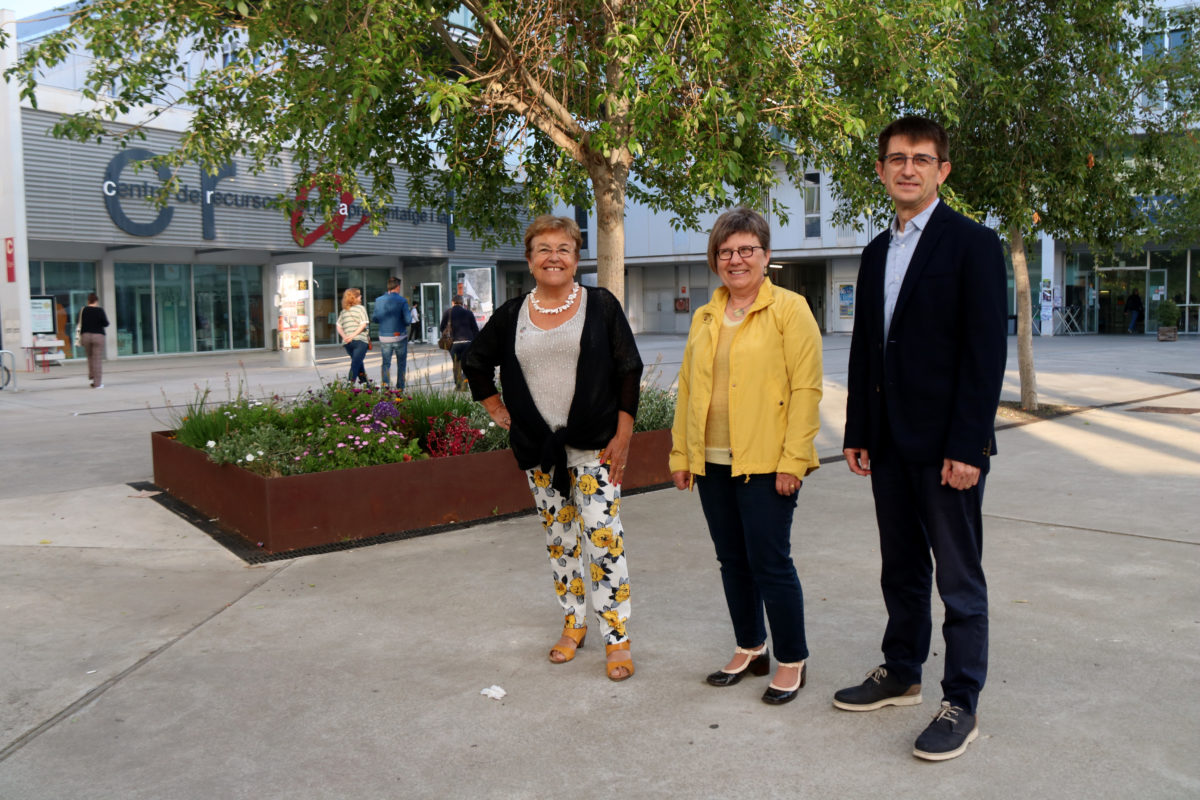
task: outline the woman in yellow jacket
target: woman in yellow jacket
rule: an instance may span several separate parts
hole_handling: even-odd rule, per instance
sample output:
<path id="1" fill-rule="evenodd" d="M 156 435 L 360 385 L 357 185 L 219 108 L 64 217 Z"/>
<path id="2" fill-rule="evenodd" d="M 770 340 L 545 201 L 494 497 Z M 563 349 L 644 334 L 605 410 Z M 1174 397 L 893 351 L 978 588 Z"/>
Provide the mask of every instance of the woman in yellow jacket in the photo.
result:
<path id="1" fill-rule="evenodd" d="M 708 265 L 723 281 L 708 304 L 695 311 L 680 371 L 670 464 L 674 483 L 681 491 L 695 483 L 716 551 L 736 642 L 735 655 L 724 668 L 706 677 L 713 686 L 735 685 L 746 673 L 763 677 L 770 667 L 764 622 L 765 609 L 778 662 L 777 673 L 761 699 L 770 704 L 788 703 L 805 684 L 807 649 L 804 628 L 802 589 L 790 553 L 790 532 L 797 494 L 806 475 L 819 467 L 814 442 L 819 426 L 819 403 L 822 393 L 822 345 L 819 329 L 804 297 L 773 285 L 765 276 L 770 257 L 770 232 L 766 220 L 754 210 L 739 208 L 723 213 L 714 226 L 708 244 Z"/>

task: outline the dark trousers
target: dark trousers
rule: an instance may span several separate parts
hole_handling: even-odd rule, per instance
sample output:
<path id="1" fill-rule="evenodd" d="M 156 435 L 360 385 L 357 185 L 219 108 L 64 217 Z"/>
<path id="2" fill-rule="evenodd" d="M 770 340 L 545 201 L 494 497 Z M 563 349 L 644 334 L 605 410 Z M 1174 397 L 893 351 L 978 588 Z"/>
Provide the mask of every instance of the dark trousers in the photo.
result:
<path id="1" fill-rule="evenodd" d="M 452 357 L 453 375 L 456 390 L 465 390 L 469 387 L 462 371 L 461 362 L 462 357 L 470 347 L 471 341 L 454 341 L 451 347 L 450 353 Z"/>
<path id="2" fill-rule="evenodd" d="M 871 479 L 879 531 L 882 562 L 881 585 L 888 616 L 882 647 L 886 666 L 891 674 L 908 684 L 920 683 L 922 666 L 929 653 L 931 636 L 931 592 L 934 579 L 946 610 L 942 631 L 945 642 L 945 668 L 942 682 L 943 698 L 973 714 L 986 677 L 988 646 L 988 616 L 986 583 L 982 567 L 982 503 L 985 474 L 970 490 L 957 490 L 940 484 L 941 464 L 910 464 L 890 451 L 881 457 L 872 452 Z"/>
<path id="3" fill-rule="evenodd" d="M 350 357 L 351 361 L 348 379 L 351 384 L 358 380 L 365 384 L 369 382 L 365 370 L 364 360 L 368 349 L 368 342 L 359 340 L 353 340 L 349 343 L 343 346 Z"/>
<path id="4" fill-rule="evenodd" d="M 775 492 L 775 473 L 731 477 L 731 466 L 706 463 L 704 476 L 696 476 L 696 484 L 718 560 L 725 594 L 737 645 L 744 648 L 754 648 L 765 643 L 764 607 L 769 621 L 775 656 L 782 662 L 798 662 L 808 657 L 801 585 L 790 555 L 790 535 L 796 496 L 784 497 Z"/>

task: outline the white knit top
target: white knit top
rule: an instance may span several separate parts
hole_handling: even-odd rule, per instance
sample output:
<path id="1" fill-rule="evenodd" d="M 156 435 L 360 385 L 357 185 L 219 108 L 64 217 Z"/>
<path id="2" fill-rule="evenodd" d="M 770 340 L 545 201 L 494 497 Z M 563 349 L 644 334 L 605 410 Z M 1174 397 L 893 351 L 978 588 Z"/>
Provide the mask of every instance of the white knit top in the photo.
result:
<path id="1" fill-rule="evenodd" d="M 536 326 L 530 318 L 528 302 L 522 303 L 516 332 L 515 353 L 538 412 L 553 431 L 566 427 L 575 387 L 586 310 L 587 292 L 581 291 L 578 298 L 579 308 L 571 319 L 556 328 L 542 329 Z M 573 467 L 596 458 L 599 451 L 567 447 L 567 465 Z"/>

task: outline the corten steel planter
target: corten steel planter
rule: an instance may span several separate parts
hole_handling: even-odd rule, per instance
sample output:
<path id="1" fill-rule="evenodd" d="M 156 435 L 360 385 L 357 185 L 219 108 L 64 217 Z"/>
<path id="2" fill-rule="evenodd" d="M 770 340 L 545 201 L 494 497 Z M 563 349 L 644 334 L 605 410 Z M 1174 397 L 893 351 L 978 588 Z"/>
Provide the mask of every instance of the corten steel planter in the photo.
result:
<path id="1" fill-rule="evenodd" d="M 532 501 L 526 478 L 509 450 L 272 478 L 264 477 L 233 465 L 212 463 L 204 452 L 175 441 L 168 430 L 151 433 L 154 482 L 161 489 L 268 554 L 345 542 L 379 535 L 422 530 L 532 510 Z M 628 491 L 669 483 L 670 430 L 634 433 L 622 489 Z"/>

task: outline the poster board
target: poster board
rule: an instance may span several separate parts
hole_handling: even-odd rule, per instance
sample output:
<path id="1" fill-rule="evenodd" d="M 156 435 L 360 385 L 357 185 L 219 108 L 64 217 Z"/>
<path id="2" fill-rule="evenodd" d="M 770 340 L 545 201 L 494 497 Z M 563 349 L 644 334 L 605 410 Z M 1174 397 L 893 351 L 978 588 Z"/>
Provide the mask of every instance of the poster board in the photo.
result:
<path id="1" fill-rule="evenodd" d="M 839 315 L 839 319 L 848 320 L 853 320 L 855 307 L 855 295 L 856 283 L 839 283 L 837 286 L 837 292 Z"/>
<path id="2" fill-rule="evenodd" d="M 313 285 L 311 261 L 276 265 L 276 286 L 275 303 L 277 310 L 277 327 L 282 366 L 302 366 L 315 363 L 315 353 L 312 330 Z"/>
<path id="3" fill-rule="evenodd" d="M 30 296 L 30 303 L 31 333 L 36 336 L 42 334 L 54 336 L 57 332 L 55 321 L 55 298 L 51 296 Z"/>
<path id="4" fill-rule="evenodd" d="M 492 273 L 493 267 L 472 268 L 468 267 L 454 267 L 455 283 L 455 294 L 463 295 L 464 307 L 474 314 L 478 325 L 482 328 L 494 310 Z"/>

